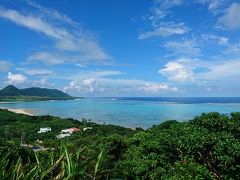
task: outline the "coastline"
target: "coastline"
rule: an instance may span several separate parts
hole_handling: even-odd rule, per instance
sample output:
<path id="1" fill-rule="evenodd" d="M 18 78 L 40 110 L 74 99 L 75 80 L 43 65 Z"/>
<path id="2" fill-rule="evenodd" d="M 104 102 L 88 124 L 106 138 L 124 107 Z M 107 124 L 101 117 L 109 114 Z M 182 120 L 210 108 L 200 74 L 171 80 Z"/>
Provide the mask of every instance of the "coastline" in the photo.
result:
<path id="1" fill-rule="evenodd" d="M 34 116 L 31 111 L 32 110 L 26 109 L 19 109 L 5 108 L 1 108 L 0 106 L 0 109 L 6 109 L 11 112 L 17 113 L 18 114 L 22 114 L 32 116 Z"/>

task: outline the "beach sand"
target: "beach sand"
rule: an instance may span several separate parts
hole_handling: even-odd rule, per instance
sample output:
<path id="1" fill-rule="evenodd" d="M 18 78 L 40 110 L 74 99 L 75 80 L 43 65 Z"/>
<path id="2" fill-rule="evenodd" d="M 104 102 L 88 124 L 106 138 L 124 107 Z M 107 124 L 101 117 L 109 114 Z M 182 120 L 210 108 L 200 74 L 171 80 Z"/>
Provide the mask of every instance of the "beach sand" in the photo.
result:
<path id="1" fill-rule="evenodd" d="M 33 116 L 33 115 L 30 110 L 26 109 L 19 109 L 5 108 L 0 108 L 3 109 L 7 109 L 7 110 L 15 113 L 28 115 Z"/>

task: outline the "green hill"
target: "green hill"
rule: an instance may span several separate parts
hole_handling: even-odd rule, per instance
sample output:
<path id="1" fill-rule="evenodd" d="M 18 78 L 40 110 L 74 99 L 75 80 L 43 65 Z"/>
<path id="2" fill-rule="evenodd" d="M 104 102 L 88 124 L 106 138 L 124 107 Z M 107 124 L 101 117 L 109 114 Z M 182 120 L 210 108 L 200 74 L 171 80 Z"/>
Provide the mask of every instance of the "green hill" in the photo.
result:
<path id="1" fill-rule="evenodd" d="M 12 85 L 9 85 L 1 90 L 0 91 L 0 101 L 22 100 L 30 100 L 28 101 L 35 100 L 62 100 L 73 99 L 75 98 L 69 95 L 68 94 L 56 89 L 50 89 L 44 88 L 34 87 L 23 89 L 19 89 Z"/>

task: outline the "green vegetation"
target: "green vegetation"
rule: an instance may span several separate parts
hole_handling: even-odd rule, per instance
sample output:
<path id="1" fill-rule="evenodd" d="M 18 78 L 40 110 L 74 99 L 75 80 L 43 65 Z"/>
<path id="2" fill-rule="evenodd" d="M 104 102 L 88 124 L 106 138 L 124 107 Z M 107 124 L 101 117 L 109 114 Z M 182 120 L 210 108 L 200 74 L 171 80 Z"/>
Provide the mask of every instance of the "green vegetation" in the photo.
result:
<path id="1" fill-rule="evenodd" d="M 12 85 L 10 85 L 0 90 L 0 101 L 22 101 L 49 100 L 64 100 L 75 99 L 75 98 L 61 91 L 54 89 L 39 88 L 35 87 L 23 89 L 19 89 Z"/>
<path id="2" fill-rule="evenodd" d="M 50 116 L 31 116 L 15 114 L 6 110 L 0 110 L 0 179 L 111 179 L 240 179 L 240 113 L 232 113 L 230 117 L 217 113 L 213 113 L 203 114 L 187 122 L 167 121 L 159 125 L 155 125 L 151 128 L 144 130 L 140 128 L 133 130 L 119 126 L 107 125 L 99 125 L 88 120 L 77 121 L 72 119 L 62 119 Z M 64 128 L 76 127 L 81 129 L 81 131 L 63 139 L 56 139 L 56 135 Z M 50 149 L 43 151 L 33 152 L 31 148 L 19 146 L 21 142 L 29 144 L 38 145 L 37 139 L 44 141 L 41 145 Z M 41 134 L 36 133 L 40 127 L 51 127 L 52 131 Z M 82 132 L 84 127 L 91 127 L 93 128 Z"/>

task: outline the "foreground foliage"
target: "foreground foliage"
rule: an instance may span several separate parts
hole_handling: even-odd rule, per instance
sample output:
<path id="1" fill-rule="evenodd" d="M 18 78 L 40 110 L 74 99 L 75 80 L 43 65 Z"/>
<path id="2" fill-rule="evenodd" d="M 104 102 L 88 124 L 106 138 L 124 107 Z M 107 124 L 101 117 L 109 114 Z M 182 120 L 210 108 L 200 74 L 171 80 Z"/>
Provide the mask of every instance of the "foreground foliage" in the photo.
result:
<path id="1" fill-rule="evenodd" d="M 146 130 L 139 128 L 136 130 L 110 125 L 100 125 L 84 120 L 80 122 L 72 119 L 62 119 L 50 116 L 32 117 L 24 115 L 18 115 L 4 110 L 0 110 L 0 130 L 2 139 L 0 143 L 0 179 L 111 179 L 240 179 L 240 113 L 233 113 L 229 116 L 213 113 L 203 114 L 187 122 L 167 121 L 159 125 L 155 125 L 151 128 Z M 62 128 L 76 127 L 83 128 L 88 126 L 94 128 L 85 132 L 76 133 L 66 139 L 58 140 L 54 137 Z M 42 151 L 35 153 L 29 148 L 19 146 L 21 140 L 20 135 L 23 131 L 26 134 L 24 139 L 25 143 L 35 144 L 37 139 L 43 140 L 43 145 L 51 149 L 46 151 Z M 43 134 L 36 133 L 40 126 L 50 126 L 54 131 Z"/>

